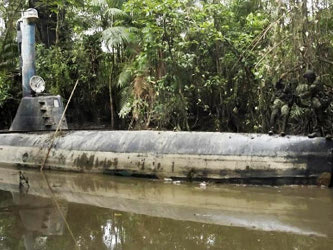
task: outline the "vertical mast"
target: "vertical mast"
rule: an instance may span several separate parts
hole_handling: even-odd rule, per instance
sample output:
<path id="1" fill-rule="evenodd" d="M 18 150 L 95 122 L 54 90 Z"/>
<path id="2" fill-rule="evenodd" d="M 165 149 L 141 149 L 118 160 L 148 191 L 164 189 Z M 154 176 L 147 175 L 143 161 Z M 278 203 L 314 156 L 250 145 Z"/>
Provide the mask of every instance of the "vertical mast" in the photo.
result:
<path id="1" fill-rule="evenodd" d="M 29 83 L 32 76 L 36 75 L 35 60 L 35 23 L 38 18 L 38 13 L 36 9 L 31 8 L 24 11 L 23 16 L 20 20 L 19 23 L 22 36 L 21 50 L 22 62 L 22 83 L 23 97 L 32 96 L 32 91 Z"/>

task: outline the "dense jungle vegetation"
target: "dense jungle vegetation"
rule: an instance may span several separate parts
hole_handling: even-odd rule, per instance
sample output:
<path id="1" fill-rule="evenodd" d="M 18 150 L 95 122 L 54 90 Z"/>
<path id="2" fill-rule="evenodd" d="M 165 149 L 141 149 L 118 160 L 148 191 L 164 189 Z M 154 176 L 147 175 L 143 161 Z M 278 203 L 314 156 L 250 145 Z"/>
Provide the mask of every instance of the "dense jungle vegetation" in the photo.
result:
<path id="1" fill-rule="evenodd" d="M 2 20 L 0 30 L 0 128 L 8 128 L 14 116 L 21 97 L 21 78 L 18 59 L 15 24 L 24 9 L 34 6 L 39 12 L 40 19 L 37 24 L 37 72 L 46 80 L 47 92 L 60 95 L 67 100 L 77 79 L 79 84 L 66 116 L 73 127 L 94 125 L 114 129 L 153 129 L 257 132 L 268 132 L 275 83 L 284 72 L 287 80 L 296 79 L 301 82 L 306 69 L 312 69 L 319 75 L 331 94 L 333 86 L 333 3 L 329 0 L 132 0 L 125 1 L 117 0 L 6 0 L 0 2 L 0 13 Z M 308 133 L 312 114 L 294 104 L 291 110 L 289 129 L 290 133 Z M 332 128 L 332 115 L 329 122 Z"/>

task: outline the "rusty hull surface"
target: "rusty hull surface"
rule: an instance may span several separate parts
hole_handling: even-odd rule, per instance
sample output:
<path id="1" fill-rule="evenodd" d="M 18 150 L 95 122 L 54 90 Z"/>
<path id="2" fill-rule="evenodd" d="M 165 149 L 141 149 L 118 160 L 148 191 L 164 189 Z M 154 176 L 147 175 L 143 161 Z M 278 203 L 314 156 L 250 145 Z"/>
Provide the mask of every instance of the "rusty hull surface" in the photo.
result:
<path id="1" fill-rule="evenodd" d="M 46 163 L 46 168 L 68 171 L 103 173 L 126 175 L 163 177 L 212 180 L 224 182 L 244 182 L 249 181 L 259 184 L 284 184 L 288 183 L 313 184 L 319 181 L 320 184 L 329 185 L 332 169 L 333 151 L 333 142 L 320 138 L 309 139 L 303 136 L 292 136 L 282 137 L 259 134 L 244 134 L 209 132 L 181 132 L 159 131 L 67 131 L 58 136 Z M 0 163 L 26 167 L 36 168 L 40 167 L 46 155 L 53 133 L 48 131 L 47 133 L 14 133 L 0 134 Z"/>

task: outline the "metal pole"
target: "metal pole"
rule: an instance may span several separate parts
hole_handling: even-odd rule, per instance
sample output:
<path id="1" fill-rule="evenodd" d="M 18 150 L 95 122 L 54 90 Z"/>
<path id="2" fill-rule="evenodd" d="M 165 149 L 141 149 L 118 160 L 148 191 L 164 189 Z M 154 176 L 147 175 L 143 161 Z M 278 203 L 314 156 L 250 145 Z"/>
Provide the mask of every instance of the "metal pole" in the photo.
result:
<path id="1" fill-rule="evenodd" d="M 32 96 L 32 91 L 29 83 L 32 76 L 36 75 L 35 62 L 35 22 L 38 18 L 38 14 L 37 10 L 33 9 L 29 9 L 24 12 L 22 19 L 22 22 L 20 22 L 20 27 L 22 34 L 21 54 L 22 56 L 22 83 L 23 97 Z"/>

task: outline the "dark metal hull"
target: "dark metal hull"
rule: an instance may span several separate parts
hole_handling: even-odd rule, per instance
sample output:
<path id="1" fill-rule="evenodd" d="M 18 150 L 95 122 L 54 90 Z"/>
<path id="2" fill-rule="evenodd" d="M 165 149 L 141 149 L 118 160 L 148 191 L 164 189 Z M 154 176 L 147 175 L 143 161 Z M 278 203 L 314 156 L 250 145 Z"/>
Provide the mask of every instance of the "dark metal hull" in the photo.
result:
<path id="1" fill-rule="evenodd" d="M 316 183 L 329 185 L 332 168 L 333 153 L 332 155 L 333 142 L 322 138 L 309 139 L 303 136 L 289 136 L 283 137 L 258 134 L 245 134 L 206 132 L 135 131 L 73 131 L 71 132 L 63 132 L 57 138 L 46 163 L 46 168 L 68 171 L 109 173 L 127 175 L 149 176 L 209 180 L 228 182 L 253 182 L 257 184 L 283 184 L 287 183 L 308 184 Z M 53 132 L 44 133 L 14 133 L 0 134 L 0 164 L 14 164 L 18 166 L 40 167 L 46 155 Z"/>

